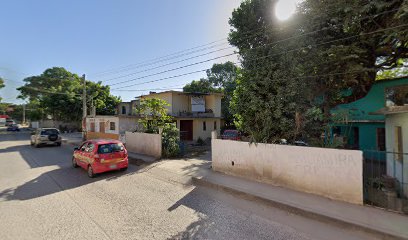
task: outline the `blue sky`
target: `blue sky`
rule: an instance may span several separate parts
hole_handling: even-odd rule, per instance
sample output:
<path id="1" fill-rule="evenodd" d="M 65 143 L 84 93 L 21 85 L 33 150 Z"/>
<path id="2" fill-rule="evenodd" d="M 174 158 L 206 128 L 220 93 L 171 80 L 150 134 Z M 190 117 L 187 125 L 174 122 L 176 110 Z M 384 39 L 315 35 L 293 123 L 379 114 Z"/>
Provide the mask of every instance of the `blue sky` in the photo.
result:
<path id="1" fill-rule="evenodd" d="M 132 68 L 127 71 L 121 67 L 126 66 L 226 38 L 229 31 L 228 20 L 233 9 L 239 6 L 241 0 L 93 0 L 72 0 L 68 1 L 56 0 L 10 0 L 2 2 L 2 13 L 0 19 L 1 36 L 0 41 L 0 76 L 6 80 L 6 88 L 0 90 L 0 94 L 4 102 L 19 102 L 15 98 L 18 94 L 15 88 L 21 85 L 24 77 L 41 74 L 47 68 L 55 66 L 65 67 L 69 71 L 80 74 L 86 74 L 88 79 L 95 81 L 102 81 L 180 60 L 228 46 L 224 45 L 173 60 L 146 67 Z M 235 60 L 235 57 L 223 58 L 202 64 L 114 86 L 112 88 L 149 81 L 209 68 L 213 63 Z M 110 84 L 128 80 L 231 53 L 233 48 L 180 63 L 109 81 L 103 83 Z M 205 72 L 127 88 L 133 90 L 176 87 L 205 76 Z M 147 92 L 121 92 L 113 91 L 112 93 L 127 101 Z M 119 73 L 107 75 L 105 70 L 119 69 Z"/>

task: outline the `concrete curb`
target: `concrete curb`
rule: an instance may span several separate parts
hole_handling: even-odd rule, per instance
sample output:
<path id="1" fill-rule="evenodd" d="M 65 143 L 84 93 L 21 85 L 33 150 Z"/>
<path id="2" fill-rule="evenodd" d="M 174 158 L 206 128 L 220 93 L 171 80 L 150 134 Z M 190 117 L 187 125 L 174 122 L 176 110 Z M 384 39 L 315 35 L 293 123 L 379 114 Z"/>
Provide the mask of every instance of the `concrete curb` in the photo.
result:
<path id="1" fill-rule="evenodd" d="M 339 227 L 362 231 L 376 235 L 382 239 L 407 239 L 406 236 L 401 236 L 394 233 L 382 231 L 378 229 L 375 229 L 370 226 L 354 223 L 338 218 L 320 213 L 311 211 L 307 209 L 285 202 L 278 201 L 271 199 L 266 198 L 261 196 L 248 193 L 238 189 L 222 185 L 205 179 L 201 177 L 193 177 L 192 181 L 194 185 L 208 187 L 231 194 L 244 199 L 251 200 L 255 200 L 267 205 L 284 210 L 291 213 L 313 219 L 322 222 L 331 224 Z"/>

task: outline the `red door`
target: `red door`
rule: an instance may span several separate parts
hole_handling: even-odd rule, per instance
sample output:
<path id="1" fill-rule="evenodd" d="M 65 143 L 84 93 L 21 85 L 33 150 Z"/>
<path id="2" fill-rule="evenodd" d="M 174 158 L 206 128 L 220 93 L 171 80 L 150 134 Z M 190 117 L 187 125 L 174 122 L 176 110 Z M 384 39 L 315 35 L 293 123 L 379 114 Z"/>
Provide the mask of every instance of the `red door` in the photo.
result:
<path id="1" fill-rule="evenodd" d="M 188 141 L 192 141 L 193 139 L 193 120 L 180 120 L 180 136 L 181 140 Z"/>

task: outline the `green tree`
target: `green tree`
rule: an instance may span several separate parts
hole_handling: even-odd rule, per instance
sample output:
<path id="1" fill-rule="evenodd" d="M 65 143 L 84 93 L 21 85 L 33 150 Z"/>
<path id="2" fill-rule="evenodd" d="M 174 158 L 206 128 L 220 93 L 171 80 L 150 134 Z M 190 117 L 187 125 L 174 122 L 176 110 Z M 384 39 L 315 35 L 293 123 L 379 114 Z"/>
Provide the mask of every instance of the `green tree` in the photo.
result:
<path id="1" fill-rule="evenodd" d="M 185 92 L 194 93 L 213 93 L 218 91 L 209 80 L 203 78 L 199 80 L 193 80 L 191 83 L 187 84 L 183 87 L 183 91 Z"/>
<path id="2" fill-rule="evenodd" d="M 166 107 L 170 105 L 164 100 L 157 98 L 150 98 L 148 99 L 142 99 L 139 106 L 137 110 L 142 117 L 139 121 L 143 126 L 145 132 L 152 133 L 159 133 L 159 128 L 163 128 L 167 124 L 172 122 L 173 118 L 167 114 L 167 109 Z"/>
<path id="3" fill-rule="evenodd" d="M 265 0 L 245 0 L 232 14 L 230 21 L 232 29 L 229 38 L 230 43 L 238 48 L 243 68 L 231 105 L 235 113 L 237 125 L 244 131 L 249 133 L 256 142 L 273 142 L 280 138 L 294 139 L 298 138 L 315 137 L 319 135 L 319 128 L 329 121 L 331 106 L 353 101 L 366 95 L 374 81 L 378 70 L 396 67 L 399 60 L 408 57 L 407 32 L 401 27 L 395 28 L 407 22 L 407 2 L 400 0 L 385 1 L 381 0 L 370 1 L 358 0 L 335 1 L 307 0 L 303 1 L 294 17 L 288 22 L 277 21 L 272 14 L 277 1 Z M 344 95 L 344 90 L 350 90 L 353 94 L 349 96 Z"/>
<path id="4" fill-rule="evenodd" d="M 0 76 L 0 89 L 5 87 L 4 81 Z M 1 96 L 0 98 L 0 102 L 2 100 Z"/>
<path id="5" fill-rule="evenodd" d="M 159 133 L 159 129 L 162 129 L 162 151 L 163 157 L 174 157 L 180 154 L 180 142 L 179 131 L 173 122 L 174 121 L 173 117 L 169 116 L 167 113 L 167 109 L 166 107 L 170 105 L 164 100 L 157 98 L 151 98 L 147 99 L 142 99 L 141 103 L 137 110 L 142 117 L 138 122 L 143 125 L 144 131 L 148 133 Z"/>
<path id="6" fill-rule="evenodd" d="M 39 113 L 43 115 L 51 115 L 55 120 L 78 121 L 82 118 L 82 89 L 83 91 L 82 79 L 76 74 L 72 73 L 61 67 L 56 67 L 45 70 L 40 76 L 34 76 L 24 79 L 25 85 L 19 88 L 20 94 L 19 98 L 26 99 L 36 107 Z M 104 115 L 114 114 L 116 106 L 120 101 L 120 99 L 110 94 L 110 90 L 108 86 L 104 86 L 99 82 L 86 81 L 88 101 L 87 102 L 88 109 L 90 109 L 92 101 L 96 107 L 96 113 Z"/>
<path id="7" fill-rule="evenodd" d="M 212 93 L 223 93 L 224 95 L 222 100 L 222 104 L 221 108 L 224 119 L 227 126 L 231 126 L 233 123 L 233 115 L 229 106 L 236 86 L 236 81 L 240 73 L 240 69 L 232 62 L 229 61 L 221 64 L 214 64 L 211 69 L 207 70 L 207 78 L 203 78 L 198 81 L 193 81 L 189 84 L 187 84 L 183 89 L 184 92 Z"/>

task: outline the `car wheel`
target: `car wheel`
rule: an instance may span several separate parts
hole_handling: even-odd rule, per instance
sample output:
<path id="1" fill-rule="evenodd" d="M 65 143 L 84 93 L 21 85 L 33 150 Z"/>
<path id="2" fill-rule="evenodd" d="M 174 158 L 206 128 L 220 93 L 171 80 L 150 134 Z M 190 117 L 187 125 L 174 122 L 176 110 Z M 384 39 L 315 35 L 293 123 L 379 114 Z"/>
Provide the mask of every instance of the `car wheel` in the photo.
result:
<path id="1" fill-rule="evenodd" d="M 93 171 L 93 169 L 91 165 L 89 165 L 88 168 L 87 173 L 88 171 L 88 176 L 89 178 L 93 178 L 95 175 Z"/>
<path id="2" fill-rule="evenodd" d="M 59 142 L 58 141 L 57 146 L 61 146 L 61 142 Z"/>
<path id="3" fill-rule="evenodd" d="M 124 171 L 122 172 L 127 171 L 128 167 L 124 167 L 126 168 L 121 168 L 120 171 Z"/>
<path id="4" fill-rule="evenodd" d="M 73 168 L 77 168 L 78 166 L 75 158 L 73 156 L 72 160 L 72 164 Z"/>

